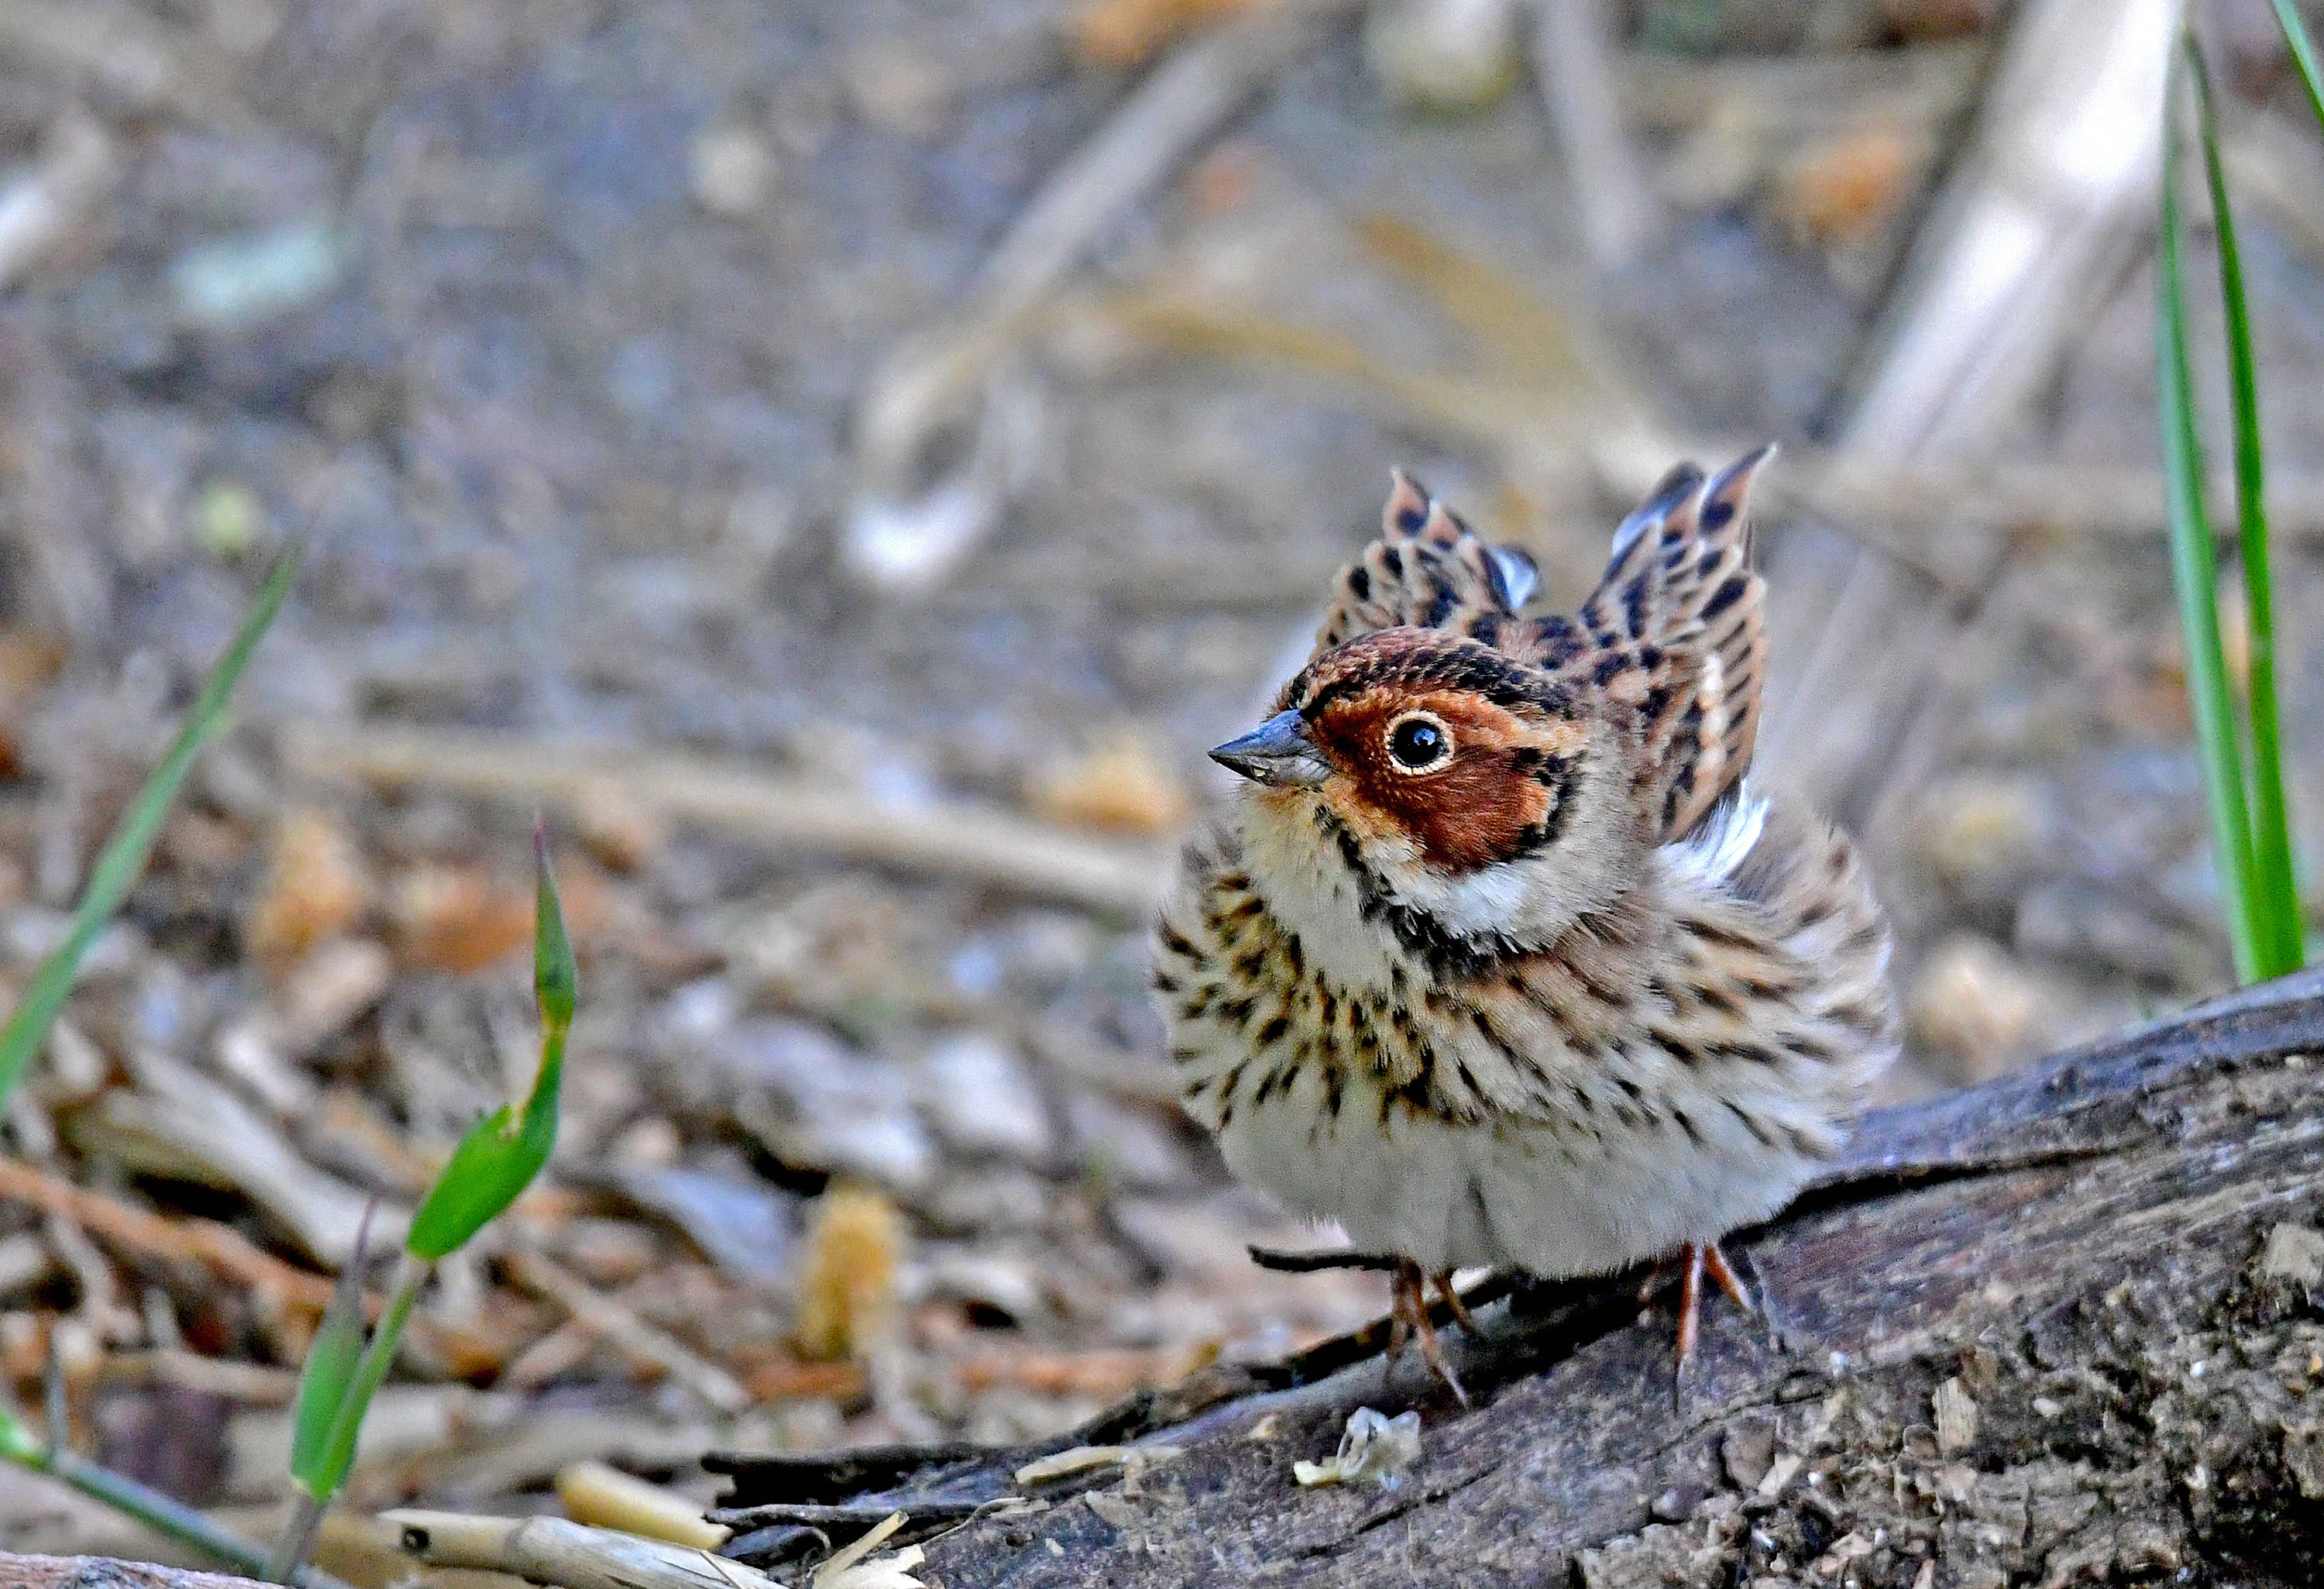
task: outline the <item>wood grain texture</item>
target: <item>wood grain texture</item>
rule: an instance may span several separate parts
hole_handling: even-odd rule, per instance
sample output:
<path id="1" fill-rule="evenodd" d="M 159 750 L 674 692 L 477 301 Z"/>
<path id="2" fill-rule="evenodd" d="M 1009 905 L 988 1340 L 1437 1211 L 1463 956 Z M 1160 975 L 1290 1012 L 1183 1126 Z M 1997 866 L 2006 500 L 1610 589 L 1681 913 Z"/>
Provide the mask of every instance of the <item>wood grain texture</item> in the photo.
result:
<path id="1" fill-rule="evenodd" d="M 265 1589 L 253 1581 L 236 1576 L 99 1557 L 57 1557 L 0 1552 L 0 1589 Z"/>
<path id="2" fill-rule="evenodd" d="M 1452 1331 L 1448 1344 L 1479 1405 L 1462 1413 L 1412 1361 L 1384 1372 L 1374 1335 L 1341 1339 L 1286 1364 L 1216 1370 L 1117 1409 L 1074 1438 L 1176 1446 L 1182 1454 L 1129 1478 L 1119 1466 L 1039 1492 L 1045 1510 L 981 1518 L 930 1540 L 923 1579 L 944 1589 L 1079 1589 L 1087 1585 L 1726 1585 L 1752 1581 L 1896 1585 L 2093 1582 L 2299 1583 L 2324 1530 L 2324 1317 L 2306 1284 L 2261 1277 L 2256 1260 L 2274 1226 L 2314 1227 L 2324 1214 L 2324 1122 L 2309 1053 L 2324 1058 L 2324 975 L 2305 974 L 2062 1056 L 1974 1093 L 1868 1118 L 1848 1160 L 1772 1225 L 1731 1243 L 1771 1298 L 1770 1325 L 1722 1307 L 1710 1313 L 1701 1359 L 1674 1400 L 1666 1311 L 1637 1319 L 1633 1281 L 1521 1289 L 1481 1312 L 1482 1343 Z M 876 1518 L 919 1500 L 987 1501 L 1015 1494 L 1013 1467 L 1066 1441 L 991 1454 L 892 1452 L 842 1482 L 815 1459 L 725 1459 L 761 1551 L 785 1547 L 781 1502 L 814 1501 Z M 1423 1411 L 1424 1454 L 1398 1487 L 1299 1488 L 1290 1464 L 1329 1454 L 1349 1413 L 1363 1406 Z"/>

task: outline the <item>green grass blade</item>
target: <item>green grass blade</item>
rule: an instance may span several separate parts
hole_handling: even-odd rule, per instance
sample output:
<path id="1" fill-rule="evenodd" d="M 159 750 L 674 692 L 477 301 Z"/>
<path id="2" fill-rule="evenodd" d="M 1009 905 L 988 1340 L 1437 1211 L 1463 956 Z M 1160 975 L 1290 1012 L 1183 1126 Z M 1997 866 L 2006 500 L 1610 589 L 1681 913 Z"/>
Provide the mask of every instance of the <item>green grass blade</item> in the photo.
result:
<path id="1" fill-rule="evenodd" d="M 2316 51 L 2292 0 L 2272 0 L 2275 14 L 2299 75 L 2320 126 L 2324 126 L 2324 79 L 2320 79 Z"/>
<path id="2" fill-rule="evenodd" d="M 381 1318 L 352 1371 L 337 1411 L 323 1437 L 313 1465 L 315 1484 L 305 1486 L 314 1501 L 328 1502 L 343 1486 L 351 1467 L 361 1428 L 370 1405 L 394 1359 L 400 1341 L 429 1268 L 424 1263 L 406 1260 Z"/>
<path id="3" fill-rule="evenodd" d="M 2215 542 L 2203 499 L 2203 462 L 2196 421 L 2181 247 L 2175 110 L 2179 71 L 2175 64 L 2166 97 L 2161 205 L 2157 321 L 2158 406 L 2173 575 L 2186 651 L 2187 680 L 2213 833 L 2216 868 L 2239 981 L 2255 981 L 2263 960 L 2252 899 L 2253 869 L 2241 762 L 2219 633 L 2215 583 Z"/>
<path id="4" fill-rule="evenodd" d="M 154 840 L 197 754 L 221 722 L 229 695 L 293 583 L 298 562 L 295 548 L 282 554 L 237 634 L 214 667 L 183 725 L 97 862 L 65 938 L 45 960 L 0 1035 L 0 1100 L 5 1100 L 37 1054 L 54 1018 L 76 980 L 81 960 L 92 942 L 118 909 L 143 870 Z"/>
<path id="5" fill-rule="evenodd" d="M 434 1261 L 456 1249 L 515 1200 L 546 1164 L 554 1148 L 558 1127 L 562 1065 L 576 997 L 577 974 L 543 832 L 536 828 L 537 893 L 535 982 L 542 1030 L 541 1060 L 521 1112 L 506 1105 L 472 1129 L 459 1143 L 413 1218 L 405 1246 L 415 1257 Z"/>
<path id="6" fill-rule="evenodd" d="M 330 1433 L 352 1386 L 364 1341 L 364 1299 L 368 1234 L 375 1202 L 364 1211 L 353 1255 L 338 1279 L 318 1330 L 309 1348 L 295 1401 L 290 1477 L 310 1494 L 318 1493 L 324 1483 L 323 1459 Z"/>
<path id="7" fill-rule="evenodd" d="M 2208 69 L 2200 46 L 2190 36 L 2184 42 L 2215 226 L 2233 412 L 2236 498 L 2249 633 L 2248 727 L 2251 855 L 2254 871 L 2260 978 L 2280 975 L 2299 968 L 2303 959 L 2302 922 L 2296 891 L 2280 750 L 2268 531 L 2264 505 L 2264 457 L 2249 314 L 2237 240 L 2218 144 L 2217 118 Z"/>
<path id="8" fill-rule="evenodd" d="M 577 1000 L 577 971 L 548 846 L 545 826 L 537 819 L 535 837 L 537 890 L 536 918 L 535 978 L 537 1004 L 545 1032 L 553 1030 L 560 1036 L 571 1026 Z"/>

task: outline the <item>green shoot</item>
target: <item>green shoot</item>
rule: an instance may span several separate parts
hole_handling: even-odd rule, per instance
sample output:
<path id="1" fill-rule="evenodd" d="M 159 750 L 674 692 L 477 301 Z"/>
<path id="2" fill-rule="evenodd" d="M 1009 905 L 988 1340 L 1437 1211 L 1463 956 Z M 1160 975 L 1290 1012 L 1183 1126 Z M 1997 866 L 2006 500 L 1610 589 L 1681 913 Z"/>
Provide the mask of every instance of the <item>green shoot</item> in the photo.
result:
<path id="1" fill-rule="evenodd" d="M 369 1227 L 375 1203 L 364 1215 L 353 1254 L 336 1284 L 302 1370 L 295 1408 L 290 1474 L 309 1493 L 323 1486 L 331 1432 L 349 1385 L 355 1376 L 364 1342 L 364 1302 Z"/>
<path id="2" fill-rule="evenodd" d="M 2320 125 L 2324 127 L 2324 79 L 2319 79 L 2319 70 L 2315 49 L 2292 0 L 2272 0 L 2273 9 L 2310 103 Z"/>
<path id="3" fill-rule="evenodd" d="M 2213 834 L 2215 867 L 2218 874 L 2239 982 L 2257 980 L 2260 940 L 2245 895 L 2251 878 L 2250 843 L 2239 747 L 2228 691 L 2218 616 L 2212 530 L 2203 497 L 2204 467 L 2194 415 L 2194 383 L 2189 348 L 2181 241 L 2178 155 L 2167 113 L 2162 184 L 2158 325 L 2158 389 L 2166 499 L 2174 577 L 2187 659 L 2187 679 Z M 2167 103 L 2176 105 L 2176 69 Z"/>
<path id="4" fill-rule="evenodd" d="M 2189 73 L 2194 90 L 2207 180 L 2214 217 L 2233 409 L 2236 497 L 2249 639 L 2247 706 L 2252 859 L 2255 877 L 2252 897 L 2263 918 L 2255 928 L 2263 937 L 2262 978 L 2297 970 L 2302 962 L 2302 925 L 2296 893 L 2281 760 L 2268 534 L 2264 498 L 2264 462 L 2249 314 L 2238 245 L 2218 146 L 2217 116 L 2206 62 L 2191 37 L 2187 40 Z"/>
<path id="5" fill-rule="evenodd" d="M 563 1057 L 575 1004 L 576 971 L 544 836 L 537 831 L 537 922 L 535 964 L 536 996 L 543 1028 L 541 1061 L 521 1112 L 506 1105 L 472 1129 L 457 1148 L 413 1219 L 406 1247 L 415 1257 L 433 1261 L 458 1248 L 514 1200 L 547 1161 L 555 1141 Z"/>
<path id="6" fill-rule="evenodd" d="M 537 873 L 535 988 L 542 1027 L 542 1057 L 522 1110 L 505 1105 L 470 1131 L 455 1150 L 415 1215 L 388 1304 L 367 1341 L 363 1340 L 360 1319 L 362 1249 L 337 1289 L 300 1380 L 290 1474 L 302 1492 L 302 1504 L 268 1566 L 268 1576 L 288 1584 L 311 1550 L 325 1510 L 346 1482 L 364 1416 L 393 1359 L 404 1327 L 434 1263 L 462 1245 L 512 1203 L 544 1167 L 555 1144 L 563 1058 L 576 1002 L 577 974 L 542 829 L 534 835 Z"/>
<path id="7" fill-rule="evenodd" d="M 2215 109 L 2200 51 L 2189 36 L 2166 95 L 2157 325 L 2158 395 L 2173 573 L 2186 650 L 2189 690 L 2213 830 L 2214 855 L 2238 980 L 2247 984 L 2294 970 L 2301 962 L 2301 919 L 2292 870 L 2274 688 L 2273 632 L 2255 381 L 2246 295 L 2218 146 Z M 2197 421 L 2182 246 L 2180 159 L 2174 123 L 2181 75 L 2190 79 L 2217 230 L 2235 417 L 2237 511 L 2251 634 L 2250 716 L 2240 717 L 2229 688 L 2218 614 L 2213 530 L 2204 503 L 2205 467 Z"/>
<path id="8" fill-rule="evenodd" d="M 5 1100 L 26 1071 L 76 980 L 82 957 L 138 879 L 178 791 L 198 753 L 220 725 L 231 692 L 296 577 L 298 559 L 295 548 L 281 555 L 236 635 L 210 672 L 185 721 L 96 863 L 64 940 L 44 959 L 32 984 L 0 1032 L 0 1100 Z"/>
<path id="9" fill-rule="evenodd" d="M 235 637 L 210 672 L 178 733 L 99 855 L 62 942 L 47 956 L 0 1034 L 0 1101 L 5 1099 L 31 1066 L 77 978 L 82 958 L 138 879 L 175 798 L 200 750 L 222 723 L 229 697 L 295 580 L 299 559 L 295 547 L 281 555 Z M 240 1572 L 254 1572 L 266 1563 L 263 1548 L 160 1492 L 78 1455 L 64 1446 L 60 1429 L 45 1441 L 13 1417 L 0 1411 L 0 1461 L 51 1475 Z M 307 1568 L 295 1580 L 311 1589 L 346 1589 L 338 1580 Z"/>
<path id="10" fill-rule="evenodd" d="M 54 1478 L 134 1519 L 163 1536 L 198 1550 L 226 1567 L 245 1575 L 261 1572 L 267 1561 L 264 1547 L 169 1496 L 79 1455 L 51 1438 L 44 1438 L 11 1414 L 0 1410 L 0 1460 Z M 303 1589 L 349 1589 L 342 1580 L 312 1566 L 304 1568 L 295 1580 Z"/>

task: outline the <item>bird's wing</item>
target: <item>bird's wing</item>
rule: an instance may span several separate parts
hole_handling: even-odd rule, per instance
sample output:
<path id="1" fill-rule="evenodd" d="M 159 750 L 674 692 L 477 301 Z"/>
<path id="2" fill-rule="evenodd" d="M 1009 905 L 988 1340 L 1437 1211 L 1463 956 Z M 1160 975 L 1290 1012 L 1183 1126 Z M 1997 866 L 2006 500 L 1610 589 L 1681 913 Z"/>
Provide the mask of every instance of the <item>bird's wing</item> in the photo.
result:
<path id="1" fill-rule="evenodd" d="M 1537 583 L 1536 566 L 1523 551 L 1488 543 L 1405 473 L 1397 470 L 1384 513 L 1381 534 L 1342 572 L 1314 645 L 1317 655 L 1363 634 L 1397 626 L 1423 627 L 1466 635 L 1494 644 L 1521 628 L 1516 617 Z"/>
<path id="2" fill-rule="evenodd" d="M 1733 463 L 1708 481 L 1691 463 L 1675 467 L 1617 531 L 1608 568 L 1596 590 L 1573 617 L 1534 620 L 1526 640 L 1508 648 L 1549 670 L 1637 712 L 1641 734 L 1640 785 L 1666 841 L 1687 836 L 1748 771 L 1759 717 L 1765 662 L 1764 580 L 1750 568 L 1747 501 L 1752 479 L 1774 451 L 1770 445 Z"/>

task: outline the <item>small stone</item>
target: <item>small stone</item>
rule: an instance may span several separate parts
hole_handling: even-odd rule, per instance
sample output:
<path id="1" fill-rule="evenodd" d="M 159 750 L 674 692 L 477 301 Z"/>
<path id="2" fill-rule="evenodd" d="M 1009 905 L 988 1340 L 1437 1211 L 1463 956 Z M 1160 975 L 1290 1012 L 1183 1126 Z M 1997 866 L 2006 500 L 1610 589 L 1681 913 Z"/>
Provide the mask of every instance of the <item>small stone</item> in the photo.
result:
<path id="1" fill-rule="evenodd" d="M 1113 1528 L 1126 1532 L 1135 1528 L 1144 1520 L 1143 1508 L 1138 1502 L 1116 1494 L 1095 1491 L 1085 1492 L 1082 1499 L 1093 1512 Z"/>
<path id="2" fill-rule="evenodd" d="M 788 1270 L 795 1222 L 792 1198 L 737 1169 L 726 1172 L 708 1168 L 638 1167 L 622 1173 L 620 1184 L 634 1201 L 669 1220 L 724 1272 L 747 1283 L 772 1287 Z"/>
<path id="3" fill-rule="evenodd" d="M 1051 1311 L 1043 1296 L 1040 1280 L 1031 1262 L 962 1246 L 929 1253 L 918 1276 L 905 1289 L 914 1300 L 939 1296 L 981 1306 L 1020 1326 L 1045 1317 Z"/>
<path id="4" fill-rule="evenodd" d="M 582 841 L 600 862 L 616 872 L 630 873 L 639 870 L 659 851 L 668 835 L 659 816 L 617 780 L 601 779 L 586 781 L 575 792 L 574 814 Z"/>
<path id="5" fill-rule="evenodd" d="M 862 50 L 842 68 L 850 105 L 862 122 L 881 132 L 909 138 L 926 138 L 938 131 L 953 106 L 956 90 L 942 67 L 924 54 L 893 40 L 884 40 Z"/>
<path id="6" fill-rule="evenodd" d="M 1093 1092 L 1081 1092 L 1071 1100 L 1068 1110 L 1078 1152 L 1092 1173 L 1105 1180 L 1147 1191 L 1184 1187 L 1193 1180 L 1192 1166 L 1173 1132 L 1151 1113 Z"/>
<path id="7" fill-rule="evenodd" d="M 172 263 L 169 274 L 177 314 L 181 321 L 199 330 L 232 333 L 310 305 L 337 285 L 351 261 L 346 235 L 332 217 L 319 217 L 265 230 L 225 237 L 193 247 Z"/>
<path id="8" fill-rule="evenodd" d="M 1483 108 L 1505 91 L 1518 73 L 1515 11 L 1508 0 L 1385 0 L 1372 8 L 1364 33 L 1366 60 L 1372 75 L 1388 97 L 1407 106 L 1438 112 L 1460 112 Z"/>
<path id="9" fill-rule="evenodd" d="M 899 1191 L 918 1191 L 934 1178 L 938 1158 L 934 1141 L 912 1107 L 911 1077 L 895 1062 L 858 1052 L 821 1028 L 792 1020 L 754 1020 L 695 1037 L 679 1044 L 707 1103 L 720 1105 L 786 1162 L 852 1175 Z"/>
<path id="10" fill-rule="evenodd" d="M 2284 1461 L 2302 1497 L 2310 1501 L 2324 1500 L 2324 1431 L 2311 1426 L 2285 1425 L 2282 1435 Z"/>
<path id="11" fill-rule="evenodd" d="M 1971 902 L 1996 902 L 2014 897 L 2037 866 L 2056 818 L 2045 785 L 2024 775 L 1978 771 L 1947 780 L 1932 789 L 1921 802 L 1923 854 L 1940 882 Z"/>
<path id="12" fill-rule="evenodd" d="M 1955 1377 L 1940 1383 L 1932 1396 L 1932 1412 L 1939 1453 L 1946 1456 L 1958 1455 L 1974 1446 L 1978 1427 L 1979 1409 L 1959 1377 Z"/>
<path id="13" fill-rule="evenodd" d="M 2259 1264 L 2262 1279 L 2278 1280 L 2306 1288 L 2324 1287 L 2324 1234 L 2310 1227 L 2283 1223 L 2271 1228 Z"/>
<path id="14" fill-rule="evenodd" d="M 1775 1431 L 1772 1423 L 1761 1418 L 1739 1420 L 1724 1432 L 1721 1442 L 1721 1462 L 1729 1480 L 1742 1490 L 1755 1490 L 1773 1464 L 1775 1446 Z"/>
<path id="15" fill-rule="evenodd" d="M 337 1037 L 377 1003 L 386 993 L 393 975 L 392 958 L 383 946 L 369 938 L 337 938 L 316 945 L 286 977 L 279 996 L 273 1034 L 288 1056 L 301 1059 Z"/>
<path id="16" fill-rule="evenodd" d="M 629 1169 L 659 1169 L 676 1163 L 683 1150 L 683 1140 L 675 1124 L 665 1116 L 654 1115 L 640 1121 L 622 1132 L 608 1147 L 607 1157 L 616 1165 Z"/>
<path id="17" fill-rule="evenodd" d="M 759 134 L 743 127 L 728 127 L 705 132 L 693 142 L 689 160 L 690 190 L 695 200 L 708 212 L 731 218 L 747 216 L 760 209 L 773 188 L 778 174 L 773 152 Z"/>
<path id="18" fill-rule="evenodd" d="M 1795 1453 L 1784 1452 L 1775 1456 L 1756 1487 L 1755 1493 L 1761 1499 L 1771 1499 L 1780 1494 L 1797 1474 L 1803 1464 L 1803 1458 Z"/>
<path id="19" fill-rule="evenodd" d="M 1037 1232 L 1046 1228 L 1056 1200 L 1055 1189 L 1047 1179 L 1016 1168 L 997 1168 L 991 1170 L 951 1176 L 921 1197 L 916 1207 L 931 1229 L 947 1233 L 978 1233 Z"/>
<path id="20" fill-rule="evenodd" d="M 1699 1484 L 1669 1487 L 1654 1500 L 1649 1508 L 1652 1516 L 1664 1522 L 1679 1522 L 1689 1517 L 1704 1498 L 1704 1492 Z"/>
<path id="21" fill-rule="evenodd" d="M 1056 1144 L 1047 1105 L 1021 1060 L 1009 1047 L 982 1034 L 965 1033 L 940 1041 L 921 1064 L 918 1091 L 920 1107 L 939 1136 L 955 1150 L 967 1154 L 989 1154 L 1036 1166 L 1048 1163 Z"/>
<path id="22" fill-rule="evenodd" d="M 1947 938 L 1930 953 L 1914 979 L 1906 1001 L 1908 1027 L 1916 1044 L 1950 1059 L 1959 1079 L 1971 1084 L 2002 1074 L 2032 1056 L 2043 1044 L 2043 989 L 1998 944 L 1979 936 L 1963 933 Z"/>
<path id="23" fill-rule="evenodd" d="M 628 1221 L 598 1216 L 576 1216 L 555 1231 L 554 1244 L 569 1264 L 589 1282 L 605 1288 L 634 1282 L 650 1270 L 659 1254 L 651 1231 Z"/>

